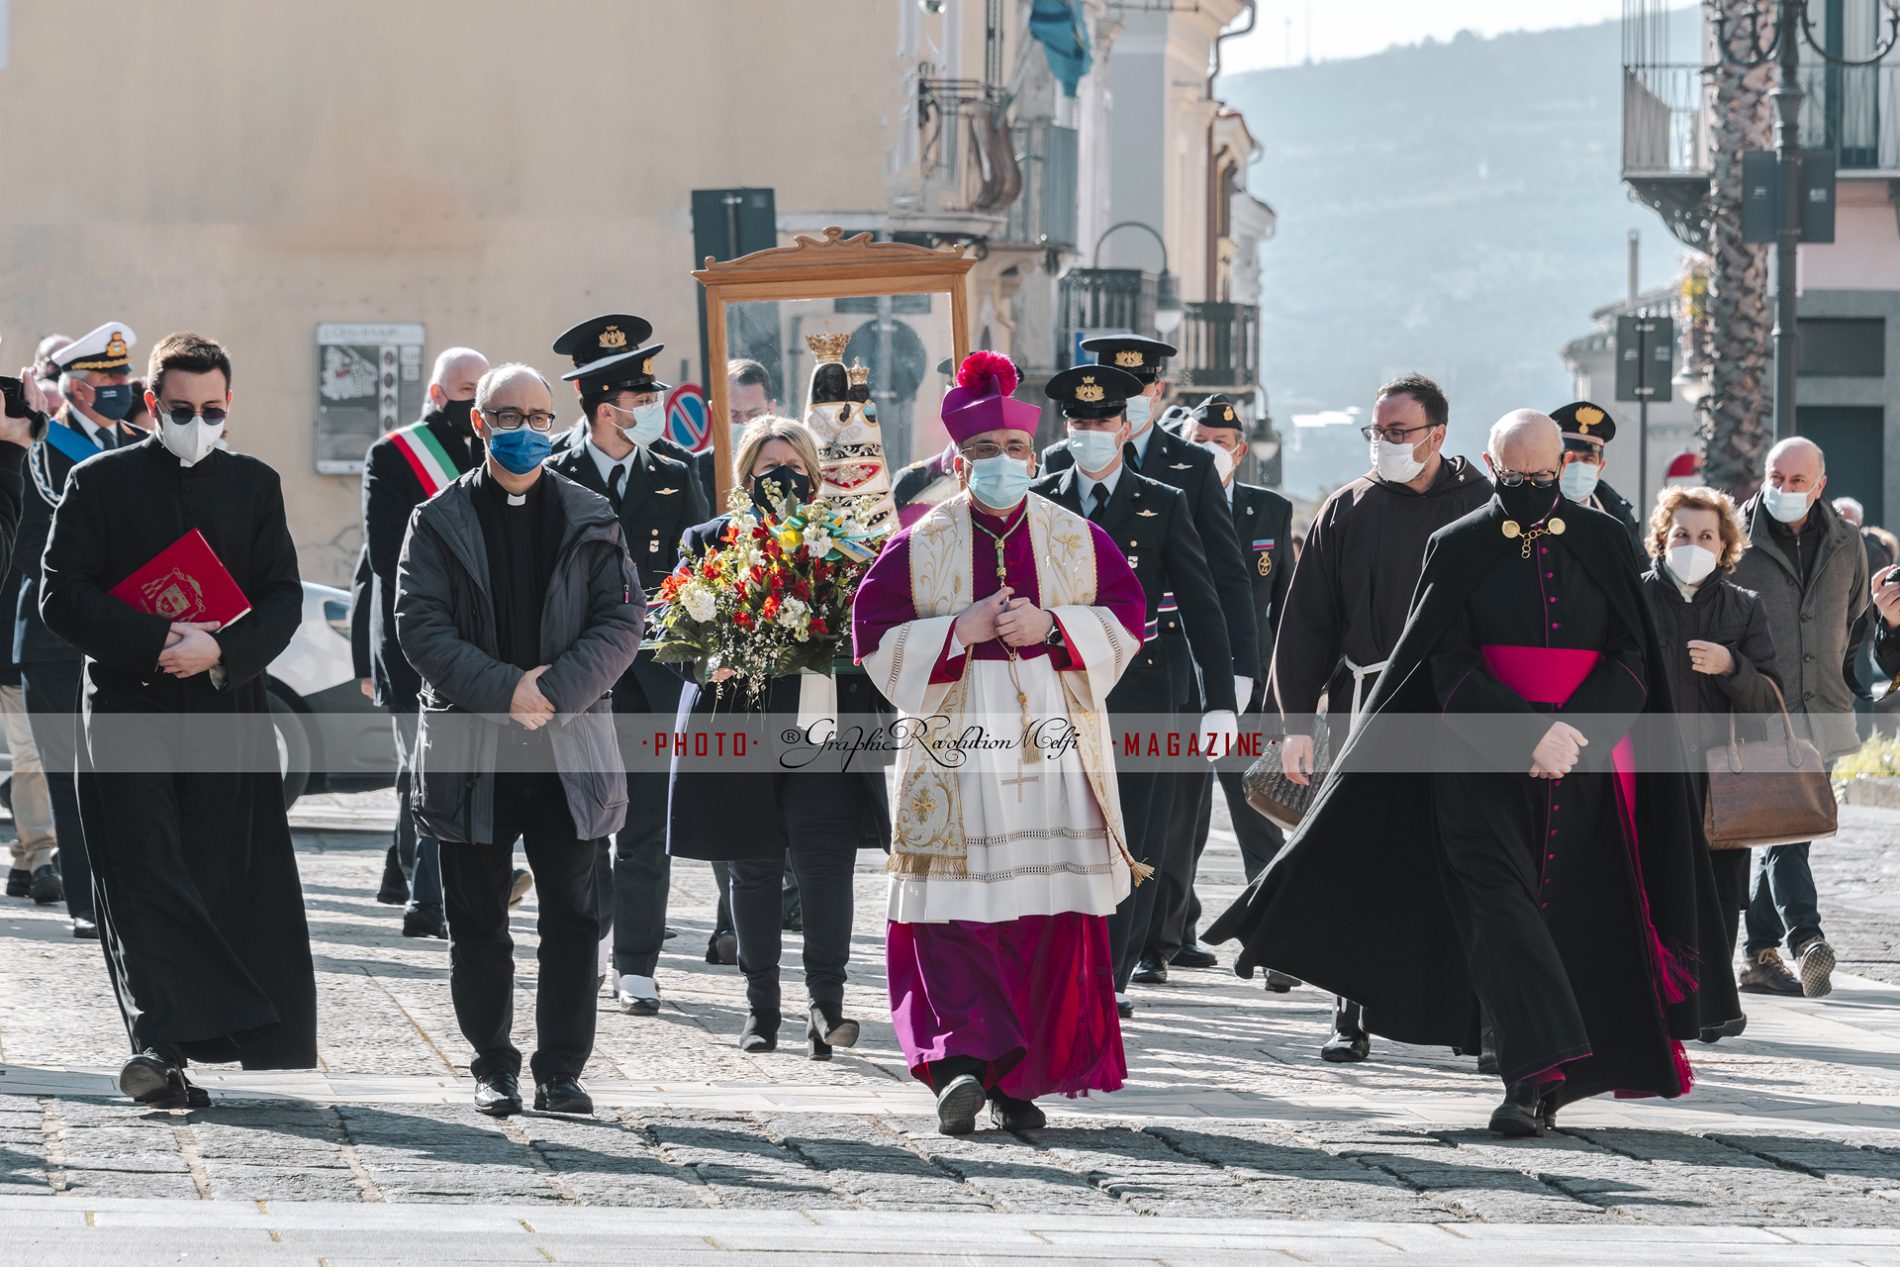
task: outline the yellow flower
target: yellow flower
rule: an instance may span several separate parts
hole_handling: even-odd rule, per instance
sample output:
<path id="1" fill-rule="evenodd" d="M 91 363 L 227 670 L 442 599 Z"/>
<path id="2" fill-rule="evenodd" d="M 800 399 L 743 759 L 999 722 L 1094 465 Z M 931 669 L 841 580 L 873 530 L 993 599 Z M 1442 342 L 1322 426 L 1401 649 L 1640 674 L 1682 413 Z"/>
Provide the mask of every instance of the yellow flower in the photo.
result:
<path id="1" fill-rule="evenodd" d="M 800 536 L 797 530 L 789 528 L 779 534 L 777 541 L 785 550 L 794 550 L 800 543 Z"/>

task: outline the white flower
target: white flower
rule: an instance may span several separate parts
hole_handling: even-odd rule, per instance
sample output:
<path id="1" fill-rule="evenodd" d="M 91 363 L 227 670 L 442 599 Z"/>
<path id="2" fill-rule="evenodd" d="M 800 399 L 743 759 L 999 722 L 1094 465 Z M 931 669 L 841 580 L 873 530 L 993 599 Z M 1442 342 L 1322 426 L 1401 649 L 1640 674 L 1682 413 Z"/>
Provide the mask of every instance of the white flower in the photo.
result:
<path id="1" fill-rule="evenodd" d="M 796 598 L 787 597 L 782 602 L 776 622 L 787 629 L 798 629 L 809 617 L 809 609 L 806 603 Z"/>
<path id="2" fill-rule="evenodd" d="M 804 536 L 804 547 L 811 557 L 821 559 L 832 549 L 832 537 L 823 526 L 814 526 L 806 529 Z"/>
<path id="3" fill-rule="evenodd" d="M 714 616 L 716 609 L 716 598 L 709 588 L 699 582 L 688 585 L 681 590 L 679 600 L 691 618 L 698 622 L 707 622 Z"/>

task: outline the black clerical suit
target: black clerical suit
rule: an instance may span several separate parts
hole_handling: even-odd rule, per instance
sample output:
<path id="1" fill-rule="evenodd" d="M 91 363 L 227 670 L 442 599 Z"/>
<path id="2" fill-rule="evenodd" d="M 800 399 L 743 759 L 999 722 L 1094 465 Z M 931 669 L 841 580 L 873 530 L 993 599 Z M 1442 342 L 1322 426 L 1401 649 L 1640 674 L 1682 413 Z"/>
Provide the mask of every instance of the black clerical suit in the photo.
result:
<path id="1" fill-rule="evenodd" d="M 1688 1090 L 1688 1067 L 1679 1042 L 1737 1014 L 1706 842 L 1681 757 L 1664 659 L 1619 526 L 1601 512 L 1564 504 L 1564 533 L 1527 537 L 1542 515 L 1511 515 L 1495 500 L 1433 536 L 1409 620 L 1352 737 L 1288 846 L 1208 934 L 1245 941 L 1235 969 L 1245 975 L 1263 961 L 1364 1002 L 1367 1027 L 1402 1041 L 1477 1049 L 1478 1003 L 1494 1026 L 1505 1083 L 1562 1073 L 1558 1103 L 1609 1090 L 1672 1096 Z M 1590 740 L 1578 765 L 1561 779 L 1531 778 L 1531 752 L 1555 720 L 1571 721 Z M 1355 937 L 1338 938 L 1332 912 L 1348 898 L 1361 921 Z M 1628 781 L 1614 754 L 1626 734 Z"/>
<path id="2" fill-rule="evenodd" d="M 242 1062 L 246 1068 L 307 1068 L 316 1065 L 316 1005 L 309 939 L 269 717 L 264 672 L 288 644 L 302 618 L 303 594 L 278 475 L 257 459 L 218 449 L 186 468 L 155 437 L 93 458 L 69 472 L 44 553 L 40 608 L 48 629 L 88 657 L 77 794 L 91 855 L 97 917 L 109 969 L 135 1053 L 154 1048 L 172 1058 Z M 106 592 L 194 528 L 201 534 L 250 604 L 249 612 L 212 635 L 222 648 L 218 666 L 182 680 L 157 667 L 171 621 L 141 612 Z"/>
<path id="3" fill-rule="evenodd" d="M 1211 677 L 1229 678 L 1222 696 L 1232 696 L 1232 677 L 1255 677 L 1263 654 L 1247 568 L 1212 453 L 1155 423 L 1149 427 L 1144 454 L 1132 439 L 1123 446 L 1124 468 L 1180 491 L 1215 589 L 1218 618 L 1227 640 L 1232 665 L 1211 661 L 1192 646 L 1191 616 L 1178 602 L 1177 593 L 1159 594 L 1158 619 L 1159 650 L 1166 656 L 1174 686 L 1174 710 L 1196 722 L 1204 711 L 1224 707 L 1212 702 Z M 1149 899 L 1157 909 L 1186 908 L 1182 894 L 1191 893 L 1196 852 L 1193 831 L 1202 797 L 1212 788 L 1212 768 L 1178 771 L 1157 794 L 1162 850 L 1153 860 L 1157 868 L 1155 892 Z M 1053 445 L 1043 453 L 1043 470 L 1057 473 L 1073 466 L 1073 456 L 1065 444 Z M 1149 941 L 1150 925 L 1144 920 L 1137 940 Z M 1185 927 L 1185 918 L 1173 930 L 1177 939 Z"/>
<path id="4" fill-rule="evenodd" d="M 1161 607 L 1164 593 L 1175 598 L 1195 660 L 1206 677 L 1207 707 L 1214 711 L 1235 709 L 1231 650 L 1215 584 L 1209 572 L 1205 550 L 1183 492 L 1122 467 L 1104 506 L 1083 506 L 1082 475 L 1072 467 L 1040 478 L 1031 490 L 1098 524 L 1120 547 L 1141 584 L 1148 604 L 1144 645 L 1106 699 L 1110 719 L 1166 724 L 1168 729 L 1198 731 L 1200 713 L 1181 716 L 1173 666 L 1159 638 L 1157 628 L 1175 614 Z M 1181 770 L 1118 768 L 1116 777 L 1130 854 L 1139 862 L 1158 866 L 1171 845 L 1167 837 L 1172 800 L 1166 786 L 1182 777 Z M 1156 899 L 1156 884 L 1144 882 L 1122 901 L 1108 921 L 1117 992 L 1124 992 L 1143 950 Z"/>
<path id="5" fill-rule="evenodd" d="M 658 767 L 627 771 L 628 811 L 626 824 L 614 839 L 611 860 L 606 857 L 609 842 L 602 840 L 596 855 L 603 922 L 611 926 L 615 974 L 653 977 L 661 953 L 670 883 L 670 860 L 666 850 L 668 773 Z M 697 479 L 687 464 L 637 447 L 603 481 L 592 443 L 568 444 L 548 465 L 604 498 L 614 507 L 645 591 L 654 594 L 677 562 L 679 541 L 686 529 L 709 516 Z M 614 713 L 640 719 L 640 728 L 649 732 L 667 730 L 677 710 L 683 683 L 678 675 L 643 652 L 613 690 Z"/>
<path id="6" fill-rule="evenodd" d="M 50 419 L 27 455 L 22 474 L 24 484 L 16 547 L 22 579 L 12 616 L 12 658 L 20 667 L 23 700 L 46 775 L 68 911 L 74 920 L 94 920 L 91 873 L 73 774 L 75 770 L 83 657 L 77 648 L 48 628 L 40 614 L 41 575 L 39 567 L 55 510 L 64 492 L 67 476 L 76 463 L 116 445 L 116 429 L 107 427 L 92 431 L 64 411 Z"/>

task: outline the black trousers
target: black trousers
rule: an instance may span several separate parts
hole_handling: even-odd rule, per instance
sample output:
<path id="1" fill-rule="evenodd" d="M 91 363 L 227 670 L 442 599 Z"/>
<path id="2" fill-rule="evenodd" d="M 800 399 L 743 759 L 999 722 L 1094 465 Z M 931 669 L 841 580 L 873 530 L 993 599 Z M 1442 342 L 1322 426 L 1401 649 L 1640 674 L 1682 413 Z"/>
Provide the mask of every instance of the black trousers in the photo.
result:
<path id="1" fill-rule="evenodd" d="M 1714 850 L 1710 858 L 1731 960 L 1735 949 L 1743 912 L 1748 905 L 1753 853 L 1750 849 Z"/>
<path id="2" fill-rule="evenodd" d="M 842 1004 L 849 958 L 853 911 L 853 880 L 867 793 L 863 775 L 855 773 L 792 773 L 767 776 L 778 781 L 777 800 L 787 839 L 786 853 L 778 858 L 733 860 L 727 864 L 730 903 L 737 941 L 739 967 L 746 980 L 748 1009 L 767 1018 L 782 1015 L 779 978 L 784 910 L 783 877 L 788 862 L 797 879 L 803 906 L 803 955 L 807 993 L 812 1003 Z"/>
<path id="3" fill-rule="evenodd" d="M 537 891 L 539 939 L 536 1014 L 537 1047 L 529 1066 L 536 1081 L 581 1073 L 593 1047 L 596 1019 L 596 969 L 601 930 L 593 843 L 577 838 L 558 776 L 547 774 L 504 774 L 497 776 L 494 843 L 445 843 L 441 850 L 446 912 L 450 934 L 451 994 L 460 1030 L 475 1052 L 470 1071 L 477 1077 L 492 1073 L 520 1074 L 521 1054 L 512 1042 L 514 964 L 507 905 L 511 885 L 514 841 L 521 838 Z"/>
<path id="4" fill-rule="evenodd" d="M 603 936 L 610 928 L 613 939 L 613 963 L 616 974 L 654 977 L 662 947 L 670 886 L 670 857 L 666 851 L 668 773 L 664 770 L 627 773 L 629 805 L 625 826 L 613 839 L 612 864 L 600 870 L 600 901 Z"/>
<path id="5" fill-rule="evenodd" d="M 1192 851 L 1156 877 L 1160 882 L 1147 953 L 1166 961 L 1185 946 L 1197 943 L 1201 907 L 1193 884 L 1210 834 L 1214 784 L 1218 780 L 1238 842 L 1245 876 L 1250 881 L 1275 857 L 1285 842 L 1283 830 L 1248 805 L 1241 770 L 1223 770 L 1177 775 L 1169 834 L 1183 833 L 1192 841 Z M 1188 795 L 1194 796 L 1191 809 L 1184 808 Z"/>
<path id="6" fill-rule="evenodd" d="M 413 884 L 416 861 L 417 841 L 410 801 L 415 745 L 419 724 L 419 715 L 416 707 L 405 711 L 392 710 L 392 724 L 394 729 L 396 764 L 395 791 L 399 808 L 390 849 L 404 876 Z"/>
<path id="7" fill-rule="evenodd" d="M 91 870 L 77 794 L 76 761 L 83 660 L 37 662 L 21 665 L 23 700 L 45 772 L 68 911 L 71 918 L 95 920 L 95 905 Z"/>
<path id="8" fill-rule="evenodd" d="M 1111 958 L 1115 967 L 1115 990 L 1125 992 L 1147 941 L 1147 933 L 1154 920 L 1158 888 L 1159 865 L 1162 860 L 1173 801 L 1171 787 L 1176 775 L 1139 770 L 1116 773 L 1124 827 L 1131 855 L 1139 862 L 1158 867 L 1156 876 L 1135 887 L 1108 918 Z"/>

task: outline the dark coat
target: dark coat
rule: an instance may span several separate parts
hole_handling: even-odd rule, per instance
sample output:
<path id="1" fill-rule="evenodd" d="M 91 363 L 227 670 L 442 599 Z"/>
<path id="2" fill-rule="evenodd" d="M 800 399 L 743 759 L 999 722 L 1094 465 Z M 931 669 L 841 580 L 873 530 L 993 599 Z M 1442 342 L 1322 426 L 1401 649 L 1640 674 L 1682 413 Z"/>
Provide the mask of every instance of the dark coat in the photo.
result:
<path id="1" fill-rule="evenodd" d="M 374 660 L 371 643 L 372 605 L 375 600 L 373 573 L 370 568 L 368 550 L 366 545 L 361 548 L 351 581 L 349 614 L 353 672 L 359 680 L 374 678 Z"/>
<path id="2" fill-rule="evenodd" d="M 634 455 L 618 515 L 623 536 L 646 592 L 655 593 L 677 562 L 680 541 L 687 528 L 705 521 L 709 513 L 695 476 L 685 463 L 650 452 Z M 678 676 L 644 652 L 635 661 L 615 693 L 617 708 L 624 712 L 662 712 L 670 718 L 677 707 L 681 686 Z M 586 444 L 570 444 L 548 461 L 548 466 L 606 499 L 608 489 Z"/>
<path id="3" fill-rule="evenodd" d="M 1172 486 L 1123 469 L 1099 525 L 1123 553 L 1141 585 L 1147 602 L 1145 644 L 1105 701 L 1111 714 L 1169 713 L 1183 696 L 1177 668 L 1158 642 L 1177 615 L 1159 609 L 1163 594 L 1173 593 L 1190 649 L 1206 680 L 1209 709 L 1235 709 L 1231 651 L 1214 582 L 1184 494 Z M 1073 466 L 1037 480 L 1031 490 L 1076 514 L 1089 517 L 1081 502 L 1081 479 Z"/>
<path id="4" fill-rule="evenodd" d="M 77 789 L 107 961 L 136 1046 L 174 1040 L 190 1059 L 242 1061 L 247 1068 L 309 1068 L 316 1064 L 316 1000 L 304 906 L 275 754 L 265 673 L 287 646 L 302 620 L 303 593 L 277 472 L 254 458 L 218 449 L 186 469 L 154 438 L 90 458 L 68 472 L 44 553 L 40 607 L 46 630 L 87 657 Z M 200 532 L 252 606 L 242 618 L 212 634 L 222 650 L 219 666 L 178 680 L 156 667 L 171 622 L 141 612 L 107 592 L 192 528 Z"/>
<path id="5" fill-rule="evenodd" d="M 494 842 L 497 751 L 521 670 L 500 660 L 487 554 L 474 500 L 472 471 L 417 508 L 399 560 L 395 611 L 402 649 L 424 682 L 411 803 L 418 829 L 446 842 Z M 627 785 L 609 695 L 639 650 L 646 600 L 608 502 L 557 473 L 545 471 L 565 524 L 543 611 L 539 645 L 549 668 L 537 685 L 560 714 L 548 731 L 577 837 L 599 839 L 621 829 L 627 809 Z"/>
<path id="6" fill-rule="evenodd" d="M 1232 487 L 1232 510 L 1238 542 L 1247 563 L 1260 639 L 1260 661 L 1258 670 L 1250 675 L 1254 680 L 1253 699 L 1240 702 L 1245 712 L 1265 707 L 1274 646 L 1294 571 L 1292 544 L 1293 509 L 1290 500 L 1265 488 L 1237 482 Z"/>
<path id="7" fill-rule="evenodd" d="M 1255 676 L 1262 657 L 1249 577 L 1211 452 L 1155 425 L 1139 475 L 1180 490 L 1211 574 L 1229 645 L 1231 667 L 1225 676 Z M 1072 468 L 1073 456 L 1066 444 L 1057 443 L 1043 451 L 1041 469 L 1046 476 Z M 1125 471 L 1135 471 L 1132 461 L 1134 445 L 1124 445 Z M 1204 705 L 1212 710 L 1224 707 L 1215 695 Z M 1163 638 L 1178 636 L 1174 631 L 1162 628 Z M 1229 681 L 1226 694 L 1231 695 L 1233 684 Z"/>
<path id="8" fill-rule="evenodd" d="M 1686 602 L 1676 584 L 1657 563 L 1642 577 L 1643 591 L 1656 625 L 1672 699 L 1681 716 L 1703 718 L 1700 729 L 1683 733 L 1694 768 L 1698 768 L 1703 750 L 1728 743 L 1727 715 L 1732 712 L 1758 717 L 1779 713 L 1774 644 L 1760 598 L 1718 572 L 1705 581 Z M 1718 677 L 1694 671 L 1686 645 L 1691 639 L 1717 643 L 1727 648 L 1736 663 L 1730 673 Z M 1743 741 L 1762 737 L 1759 727 L 1751 723 L 1737 731 Z"/>
<path id="9" fill-rule="evenodd" d="M 1614 519 L 1622 526 L 1629 539 L 1639 571 L 1650 563 L 1643 538 L 1644 534 L 1631 502 L 1605 482 L 1599 480 L 1594 496 L 1600 510 Z"/>
<path id="10" fill-rule="evenodd" d="M 1493 501 L 1432 535 L 1411 615 L 1361 717 L 1300 826 L 1270 865 L 1208 931 L 1205 941 L 1242 940 L 1234 970 L 1247 978 L 1267 964 L 1364 1004 L 1368 1027 L 1399 1041 L 1475 1049 L 1478 1016 L 1464 954 L 1440 874 L 1442 863 L 1435 806 L 1437 779 L 1420 755 L 1419 720 L 1440 713 L 1430 659 L 1461 617 L 1474 587 L 1520 546 L 1502 535 L 1503 510 Z M 1641 649 L 1647 687 L 1639 720 L 1630 730 L 1637 766 L 1637 839 L 1650 919 L 1664 944 L 1699 972 L 1700 989 L 1665 1011 L 1667 1034 L 1678 1040 L 1698 1037 L 1702 1027 L 1737 1015 L 1734 986 L 1695 785 L 1681 771 L 1680 751 L 1645 757 L 1654 742 L 1680 746 L 1661 646 L 1635 573 L 1627 564 L 1625 533 L 1602 513 L 1575 506 L 1564 514 L 1576 556 L 1609 603 L 1612 625 Z M 1338 936 L 1340 903 L 1348 901 L 1359 936 Z"/>
<path id="11" fill-rule="evenodd" d="M 396 576 L 399 558 L 414 510 L 425 500 L 425 487 L 392 436 L 384 436 L 371 445 L 365 457 L 361 496 L 365 543 L 371 576 L 367 606 L 368 645 L 377 703 L 394 713 L 413 715 L 418 706 L 421 680 L 400 648 L 395 616 Z M 443 414 L 433 410 L 421 420 L 453 460 L 458 475 L 472 469 L 480 463 L 481 441 L 461 435 Z"/>
<path id="12" fill-rule="evenodd" d="M 82 658 L 78 650 L 47 628 L 40 613 L 40 563 L 48 537 L 54 511 L 64 492 L 67 477 L 76 462 L 47 439 L 44 432 L 28 452 L 20 475 L 24 485 L 14 549 L 22 564 L 22 582 L 11 615 L 12 658 L 17 665 L 44 662 L 74 663 Z M 82 429 L 64 420 L 63 415 L 49 418 L 46 429 L 59 428 L 77 438 L 77 445 L 96 446 Z"/>
<path id="13" fill-rule="evenodd" d="M 783 858 L 787 845 L 781 801 L 785 779 L 845 777 L 861 780 L 863 813 L 858 835 L 859 849 L 889 849 L 891 820 L 884 770 L 889 754 L 854 753 L 849 768 L 839 773 L 818 773 L 815 761 L 806 773 L 779 773 L 775 767 L 804 768 L 811 748 L 785 737 L 795 729 L 800 691 L 799 675 L 773 678 L 758 705 L 748 705 L 729 688 L 723 695 L 714 687 L 700 687 L 683 664 L 677 667 L 688 678 L 675 725 L 676 743 L 691 753 L 701 735 L 730 752 L 742 742 L 752 768 L 720 767 L 716 759 L 707 770 L 686 771 L 677 752 L 672 759 L 667 850 L 673 856 L 719 862 Z M 854 667 L 836 671 L 839 737 L 889 726 L 896 713 L 863 672 Z M 722 516 L 688 529 L 679 544 L 682 558 L 698 558 L 721 540 L 731 516 Z M 756 768 L 769 761 L 775 769 Z"/>

